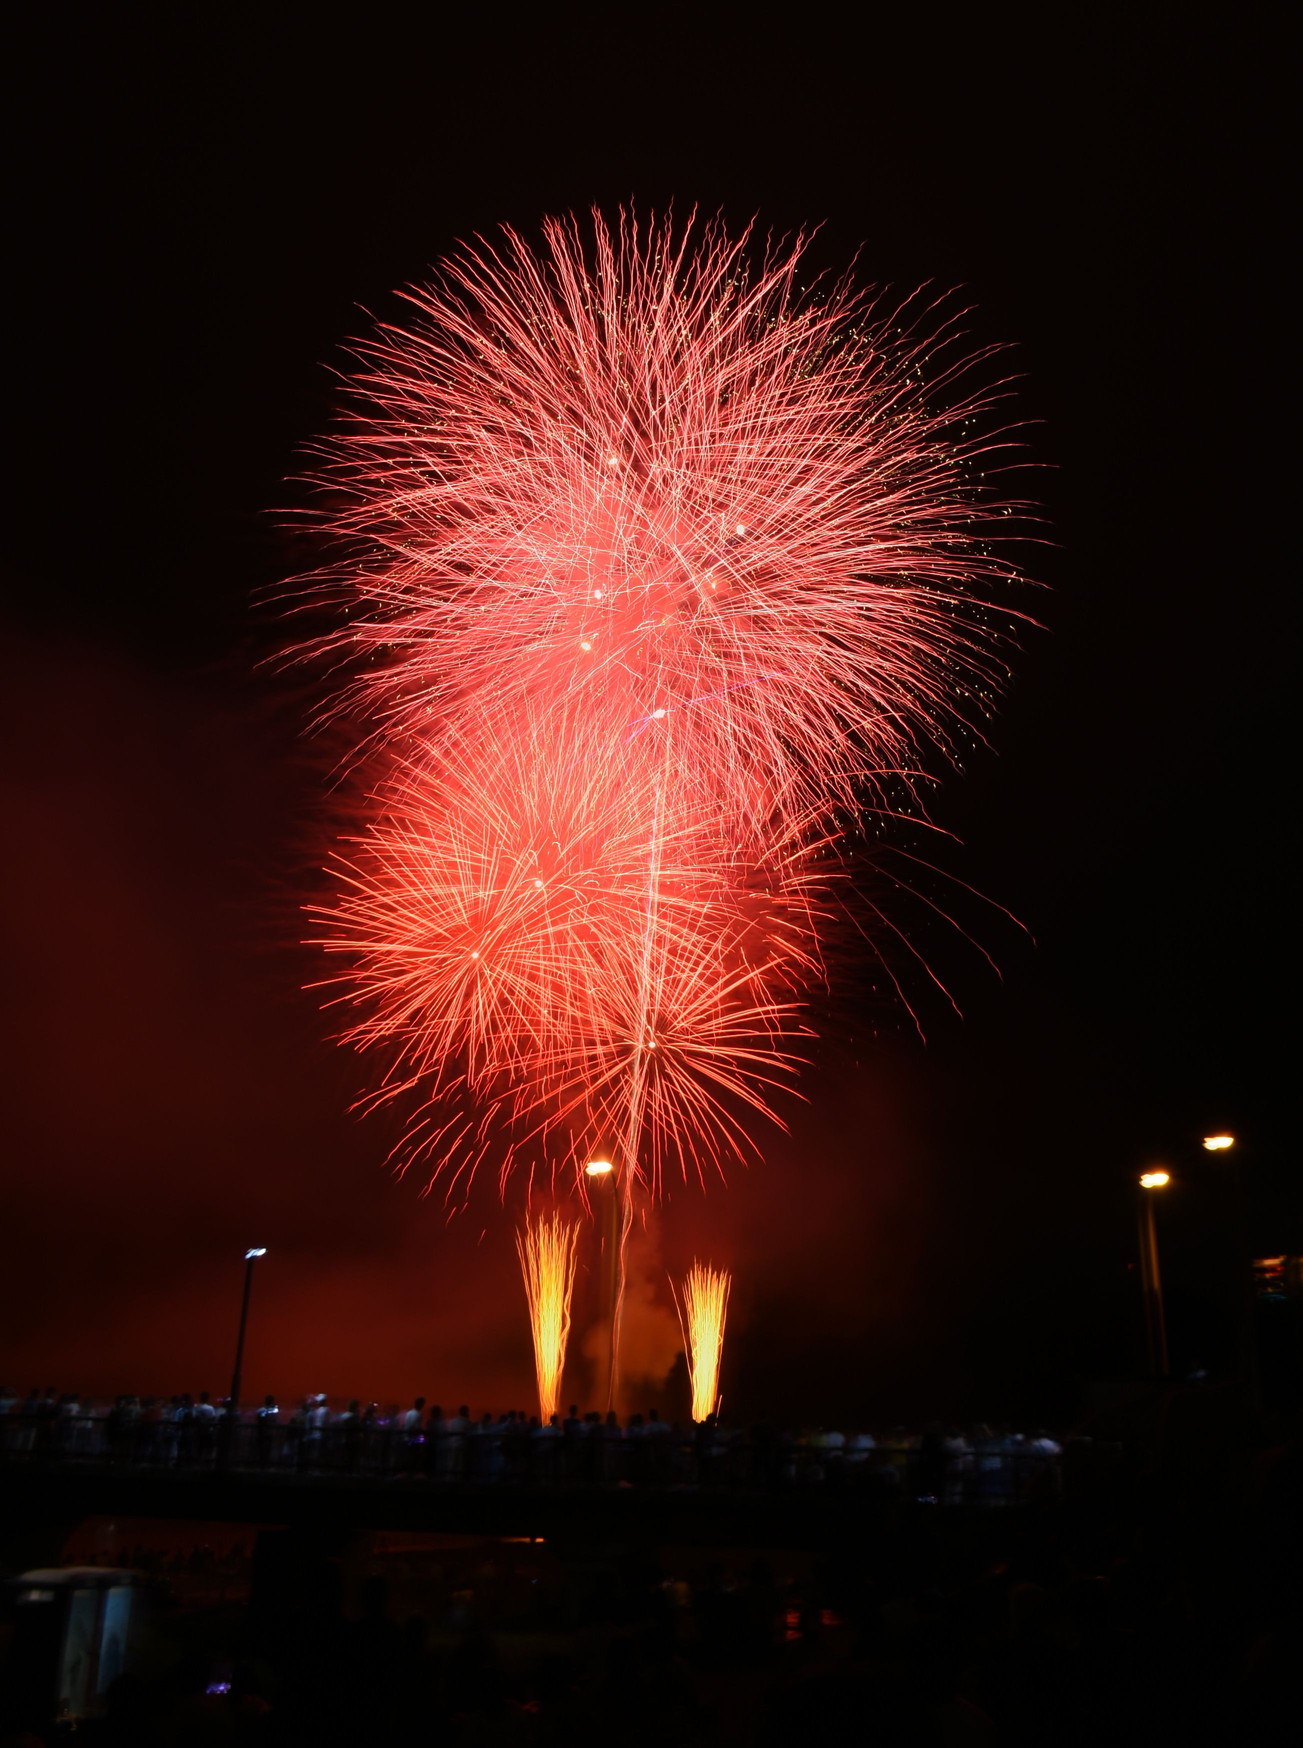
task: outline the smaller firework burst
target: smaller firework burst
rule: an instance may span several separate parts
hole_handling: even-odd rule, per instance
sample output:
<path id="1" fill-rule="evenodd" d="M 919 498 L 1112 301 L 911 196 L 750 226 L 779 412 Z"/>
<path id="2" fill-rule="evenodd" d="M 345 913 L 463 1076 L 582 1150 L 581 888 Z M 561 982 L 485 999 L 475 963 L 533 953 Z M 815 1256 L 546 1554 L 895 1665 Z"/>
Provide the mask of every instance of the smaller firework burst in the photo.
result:
<path id="1" fill-rule="evenodd" d="M 556 1214 L 537 1217 L 517 1233 L 517 1245 L 529 1308 L 538 1387 L 540 1419 L 545 1426 L 558 1409 L 566 1348 L 568 1339 L 579 1226 Z"/>
<path id="2" fill-rule="evenodd" d="M 728 1301 L 731 1285 L 731 1273 L 695 1261 L 675 1297 L 687 1349 L 692 1395 L 692 1418 L 700 1423 L 717 1411 L 719 1399 L 719 1378 Z"/>

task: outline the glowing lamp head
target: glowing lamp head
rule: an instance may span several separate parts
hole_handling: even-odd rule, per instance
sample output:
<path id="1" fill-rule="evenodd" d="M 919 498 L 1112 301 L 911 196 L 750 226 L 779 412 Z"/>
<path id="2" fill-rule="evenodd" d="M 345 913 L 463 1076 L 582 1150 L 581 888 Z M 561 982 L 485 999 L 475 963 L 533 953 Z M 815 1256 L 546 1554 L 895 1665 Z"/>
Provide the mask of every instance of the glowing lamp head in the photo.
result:
<path id="1" fill-rule="evenodd" d="M 245 1255 L 245 1260 L 247 1261 L 267 1255 L 267 1247 L 253 1247 L 246 1250 Z"/>
<path id="2" fill-rule="evenodd" d="M 1235 1136 L 1228 1134 L 1214 1134 L 1203 1138 L 1202 1145 L 1205 1150 L 1211 1152 L 1219 1152 L 1232 1148 L 1235 1144 Z"/>
<path id="3" fill-rule="evenodd" d="M 1140 1186 L 1147 1190 L 1161 1189 L 1170 1183 L 1170 1174 L 1164 1170 L 1154 1170 L 1143 1173 L 1139 1179 Z"/>
<path id="4" fill-rule="evenodd" d="M 596 1160 L 588 1163 L 585 1168 L 585 1174 L 593 1178 L 612 1174 L 613 1166 L 611 1162 L 603 1160 Z"/>

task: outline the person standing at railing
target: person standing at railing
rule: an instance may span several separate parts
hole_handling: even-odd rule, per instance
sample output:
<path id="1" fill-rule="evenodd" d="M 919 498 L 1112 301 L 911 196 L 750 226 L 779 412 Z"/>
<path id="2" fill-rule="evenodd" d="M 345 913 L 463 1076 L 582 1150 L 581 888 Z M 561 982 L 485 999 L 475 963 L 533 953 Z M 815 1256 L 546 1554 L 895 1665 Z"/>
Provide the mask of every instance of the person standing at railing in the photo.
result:
<path id="1" fill-rule="evenodd" d="M 717 1479 L 719 1441 L 717 1416 L 711 1413 L 695 1427 L 694 1448 L 696 1479 L 700 1485 L 709 1485 Z"/>
<path id="2" fill-rule="evenodd" d="M 975 1462 L 976 1502 L 980 1508 L 993 1508 L 1003 1506 L 1012 1495 L 1012 1482 L 1009 1470 L 1010 1462 L 1011 1442 L 1003 1430 L 994 1431 L 982 1425 L 975 1440 Z"/>
<path id="3" fill-rule="evenodd" d="M 298 1471 L 302 1472 L 306 1465 L 306 1439 L 308 1428 L 308 1419 L 312 1405 L 310 1399 L 305 1398 L 292 1412 L 286 1425 L 285 1434 L 286 1460 Z"/>
<path id="4" fill-rule="evenodd" d="M 134 1397 L 119 1395 L 115 1399 L 106 1419 L 105 1428 L 109 1460 L 116 1464 L 128 1464 L 136 1460 L 136 1434 L 139 1417 L 139 1405 Z"/>
<path id="5" fill-rule="evenodd" d="M 318 1393 L 308 1398 L 301 1448 L 301 1466 L 308 1470 L 319 1467 L 323 1461 L 327 1430 L 330 1418 L 325 1393 Z"/>
<path id="6" fill-rule="evenodd" d="M 824 1470 L 825 1484 L 841 1486 L 845 1479 L 845 1436 L 839 1428 L 833 1427 L 825 1431 L 822 1438 L 822 1458 Z"/>
<path id="7" fill-rule="evenodd" d="M 974 1462 L 972 1447 L 961 1431 L 953 1430 L 945 1438 L 945 1447 L 947 1462 L 946 1477 L 942 1503 L 952 1507 L 966 1502 L 972 1489 Z"/>
<path id="8" fill-rule="evenodd" d="M 645 1430 L 648 1475 L 651 1481 L 657 1484 L 663 1484 L 669 1479 L 671 1426 L 661 1418 L 657 1409 L 653 1407 L 649 1410 Z"/>
<path id="9" fill-rule="evenodd" d="M 635 1485 L 645 1484 L 650 1477 L 648 1442 L 644 1416 L 639 1412 L 629 1417 L 625 1435 L 627 1442 L 625 1478 Z"/>
<path id="10" fill-rule="evenodd" d="M 1020 1490 L 1022 1497 L 1059 1498 L 1062 1486 L 1061 1460 L 1062 1446 L 1042 1429 L 1035 1432 L 1026 1445 L 1024 1484 Z"/>
<path id="11" fill-rule="evenodd" d="M 520 1442 L 514 1409 L 502 1413 L 497 1419 L 489 1445 L 493 1466 L 492 1473 L 494 1479 L 519 1479 L 520 1465 L 519 1446 Z"/>
<path id="12" fill-rule="evenodd" d="M 70 1454 L 73 1448 L 77 1408 L 77 1395 L 65 1392 L 58 1394 L 54 1420 L 52 1426 L 52 1441 L 55 1451 L 61 1455 Z"/>
<path id="13" fill-rule="evenodd" d="M 543 1425 L 536 1416 L 531 1418 L 529 1435 L 530 1441 L 530 1479 L 536 1483 L 551 1484 L 557 1479 L 559 1459 L 563 1438 L 559 1416 L 554 1413 L 547 1424 Z"/>
<path id="14" fill-rule="evenodd" d="M 11 1413 L 7 1426 L 9 1441 L 7 1448 L 18 1454 L 29 1455 L 35 1447 L 40 1400 L 38 1389 L 33 1388 L 15 1411 Z"/>
<path id="15" fill-rule="evenodd" d="M 605 1483 L 612 1483 L 619 1479 L 623 1456 L 623 1434 L 616 1413 L 611 1410 L 595 1429 L 599 1459 L 598 1478 Z"/>
<path id="16" fill-rule="evenodd" d="M 254 1451 L 255 1462 L 261 1468 L 271 1467 L 279 1454 L 279 1410 L 275 1397 L 268 1393 L 256 1411 Z"/>
<path id="17" fill-rule="evenodd" d="M 394 1455 L 394 1464 L 397 1472 L 407 1475 L 419 1473 L 421 1469 L 425 1438 L 424 1423 L 425 1397 L 417 1396 L 411 1408 L 395 1416 L 393 1435 L 398 1447 Z"/>
<path id="18" fill-rule="evenodd" d="M 239 1443 L 240 1412 L 228 1395 L 218 1400 L 215 1427 L 215 1451 L 223 1466 L 233 1460 L 239 1462 L 248 1460 L 248 1449 Z"/>
<path id="19" fill-rule="evenodd" d="M 561 1462 L 562 1477 L 568 1482 L 578 1481 L 582 1477 L 584 1444 L 586 1428 L 577 1405 L 571 1404 L 562 1425 L 563 1451 Z"/>
<path id="20" fill-rule="evenodd" d="M 350 1472 L 356 1471 L 361 1441 L 361 1408 L 359 1399 L 350 1399 L 345 1408 L 328 1423 L 328 1441 L 330 1448 L 326 1458 L 330 1467 L 342 1467 Z"/>
<path id="21" fill-rule="evenodd" d="M 424 1447 L 423 1456 L 425 1473 L 429 1479 L 438 1479 L 438 1450 L 444 1422 L 441 1406 L 437 1404 L 430 1409 L 424 1430 Z"/>
<path id="22" fill-rule="evenodd" d="M 451 1482 L 460 1481 L 464 1474 L 467 1435 L 469 1430 L 469 1409 L 464 1403 L 458 1409 L 456 1414 L 448 1418 L 443 1424 L 437 1452 L 437 1467 L 440 1480 Z"/>
<path id="23" fill-rule="evenodd" d="M 56 1448 L 61 1455 L 73 1455 L 76 1449 L 80 1405 L 76 1392 L 65 1392 L 58 1398 L 54 1428 L 54 1439 Z"/>
<path id="24" fill-rule="evenodd" d="M 468 1425 L 464 1446 L 464 1458 L 461 1478 L 477 1481 L 497 1481 L 503 1472 L 503 1434 L 505 1416 L 495 1422 L 491 1411 L 486 1411 L 477 1422 Z"/>
<path id="25" fill-rule="evenodd" d="M 170 1409 L 170 1449 L 172 1461 L 181 1466 L 187 1466 L 192 1461 L 194 1446 L 194 1423 L 193 1402 L 188 1392 L 172 1398 Z"/>
<path id="26" fill-rule="evenodd" d="M 146 1397 L 140 1400 L 134 1443 L 134 1449 L 147 1463 L 156 1464 L 163 1462 L 165 1405 L 160 1398 Z"/>
<path id="27" fill-rule="evenodd" d="M 193 1407 L 193 1418 L 195 1454 L 200 1462 L 205 1463 L 211 1460 L 216 1447 L 216 1437 L 218 1417 L 217 1408 L 211 1403 L 209 1391 L 202 1391 L 198 1402 Z"/>
<path id="28" fill-rule="evenodd" d="M 600 1413 L 589 1411 L 583 1417 L 583 1427 L 579 1478 L 593 1484 L 601 1479 L 603 1442 L 601 1435 L 602 1425 Z"/>
<path id="29" fill-rule="evenodd" d="M 391 1438 L 398 1415 L 396 1404 L 390 1416 L 382 1415 L 376 1402 L 370 1401 L 360 1417 L 360 1460 L 358 1466 L 372 1472 L 388 1470 L 390 1459 Z"/>
<path id="30" fill-rule="evenodd" d="M 865 1480 L 872 1454 L 876 1448 L 876 1442 L 871 1433 L 861 1429 L 851 1433 L 847 1438 L 844 1455 L 844 1463 L 848 1480 L 858 1484 Z"/>
<path id="31" fill-rule="evenodd" d="M 35 1448 L 38 1455 L 49 1455 L 55 1445 L 59 1408 L 59 1402 L 53 1386 L 47 1388 L 36 1407 Z"/>

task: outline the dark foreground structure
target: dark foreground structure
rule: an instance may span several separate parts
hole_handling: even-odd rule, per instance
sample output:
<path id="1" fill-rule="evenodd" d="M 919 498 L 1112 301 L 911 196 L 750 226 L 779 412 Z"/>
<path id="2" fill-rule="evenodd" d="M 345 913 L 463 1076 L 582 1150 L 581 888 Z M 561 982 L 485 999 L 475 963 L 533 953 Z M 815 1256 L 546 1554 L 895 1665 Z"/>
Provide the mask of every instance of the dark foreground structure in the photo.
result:
<path id="1" fill-rule="evenodd" d="M 1301 1453 L 1286 1431 L 1254 1427 L 1234 1392 L 1185 1391 L 1145 1399 L 1111 1437 L 1068 1442 L 1062 1460 L 994 1509 L 978 1495 L 938 1496 L 919 1454 L 890 1483 L 837 1476 L 761 1485 L 743 1462 L 681 1479 L 503 1475 L 442 1481 L 403 1455 L 368 1471 L 259 1462 L 257 1451 L 204 1450 L 187 1463 L 115 1460 L 104 1451 L 19 1451 L 0 1467 L 0 1553 L 6 1568 L 4 1718 L 10 1741 L 54 1743 L 56 1685 L 84 1705 L 76 1740 L 139 1744 L 522 1743 L 790 1744 L 819 1741 L 900 1745 L 1283 1742 L 1303 1646 Z M 78 1666 L 58 1671 L 76 1597 Z"/>
<path id="2" fill-rule="evenodd" d="M 942 1507 L 971 1506 L 993 1509 L 1060 1495 L 1063 1447 L 1044 1433 L 1033 1437 L 984 1427 L 968 1436 L 936 1426 L 916 1435 L 899 1428 L 882 1439 L 821 1428 L 798 1432 L 762 1423 L 744 1429 L 719 1424 L 714 1416 L 699 1425 L 666 1424 L 653 1409 L 621 1426 L 614 1415 L 573 1417 L 548 1427 L 514 1414 L 471 1421 L 465 1410 L 404 1425 L 401 1414 L 381 1421 L 347 1414 L 328 1420 L 227 1417 L 210 1408 L 207 1419 L 190 1412 L 154 1419 L 83 1407 L 71 1399 L 63 1410 L 0 1417 L 0 1473 L 67 1490 L 87 1481 L 121 1499 L 170 1489 L 186 1497 L 231 1494 L 292 1498 L 302 1489 L 401 1490 L 410 1503 L 397 1509 L 406 1521 L 422 1516 L 418 1498 L 431 1490 L 463 1501 L 475 1492 L 504 1497 L 523 1490 L 539 1498 L 581 1492 L 591 1497 L 631 1487 L 646 1500 L 658 1494 L 766 1495 L 840 1493 L 925 1500 Z M 1115 1461 L 1117 1450 L 1077 1444 L 1069 1458 L 1078 1464 Z"/>

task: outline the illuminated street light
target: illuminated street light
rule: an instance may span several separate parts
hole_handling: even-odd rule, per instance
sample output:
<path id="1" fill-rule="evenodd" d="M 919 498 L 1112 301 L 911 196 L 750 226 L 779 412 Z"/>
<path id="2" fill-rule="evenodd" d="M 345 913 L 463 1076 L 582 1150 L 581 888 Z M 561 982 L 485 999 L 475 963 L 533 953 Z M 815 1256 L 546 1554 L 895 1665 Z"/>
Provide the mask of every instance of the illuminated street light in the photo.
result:
<path id="1" fill-rule="evenodd" d="M 254 1266 L 256 1260 L 267 1254 L 267 1247 L 249 1247 L 244 1254 L 246 1268 L 235 1360 L 226 1419 L 224 1425 L 226 1452 L 229 1456 L 238 1414 L 244 1350 Z"/>
<path id="2" fill-rule="evenodd" d="M 615 1410 L 617 1392 L 620 1328 L 624 1289 L 624 1249 L 631 1213 L 624 1191 L 621 1173 L 609 1159 L 596 1159 L 584 1166 L 585 1174 L 591 1178 L 609 1180 L 611 1188 L 610 1217 L 607 1235 L 606 1305 L 608 1324 L 607 1412 Z"/>
<path id="3" fill-rule="evenodd" d="M 1239 1362 L 1242 1375 L 1248 1383 L 1251 1402 L 1255 1407 L 1260 1407 L 1260 1377 L 1254 1314 L 1256 1265 L 1250 1246 L 1243 1158 L 1233 1134 L 1224 1132 L 1203 1136 L 1202 1148 L 1210 1153 L 1227 1155 L 1225 1176 L 1233 1199 L 1237 1270 L 1239 1278 L 1238 1329 Z"/>
<path id="4" fill-rule="evenodd" d="M 1168 1171 L 1158 1168 L 1143 1172 L 1138 1179 L 1142 1193 L 1139 1199 L 1139 1240 L 1142 1287 L 1145 1308 L 1147 1341 L 1150 1376 L 1165 1379 L 1170 1371 L 1158 1249 L 1154 1216 L 1154 1198 L 1151 1192 L 1165 1188 L 1171 1181 Z"/>

